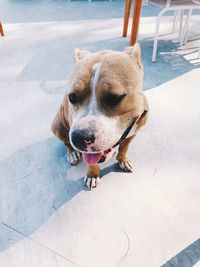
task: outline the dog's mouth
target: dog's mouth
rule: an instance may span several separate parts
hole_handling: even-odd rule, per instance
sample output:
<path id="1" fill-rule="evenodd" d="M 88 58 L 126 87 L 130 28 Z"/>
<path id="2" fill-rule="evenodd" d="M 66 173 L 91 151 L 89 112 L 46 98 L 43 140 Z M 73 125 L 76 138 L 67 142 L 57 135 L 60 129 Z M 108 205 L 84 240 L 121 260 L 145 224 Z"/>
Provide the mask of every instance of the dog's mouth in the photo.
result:
<path id="1" fill-rule="evenodd" d="M 109 148 L 109 149 L 102 152 L 94 153 L 88 153 L 84 152 L 82 153 L 83 159 L 84 160 L 86 164 L 90 165 L 94 165 L 95 164 L 104 162 L 107 158 L 109 158 L 114 154 L 115 150 L 114 148 Z"/>

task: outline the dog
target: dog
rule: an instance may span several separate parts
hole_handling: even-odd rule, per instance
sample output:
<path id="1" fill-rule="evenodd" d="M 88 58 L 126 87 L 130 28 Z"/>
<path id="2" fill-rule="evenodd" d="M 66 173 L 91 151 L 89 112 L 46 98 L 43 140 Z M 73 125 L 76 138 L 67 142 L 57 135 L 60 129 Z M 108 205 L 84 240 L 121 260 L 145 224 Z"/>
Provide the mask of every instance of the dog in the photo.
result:
<path id="1" fill-rule="evenodd" d="M 52 130 L 56 137 L 63 141 L 68 151 L 68 160 L 71 165 L 76 165 L 82 158 L 88 166 L 87 173 L 85 179 L 85 185 L 90 189 L 96 187 L 100 179 L 99 172 L 99 164 L 107 159 L 114 154 L 115 150 L 118 148 L 117 160 L 121 169 L 128 172 L 132 172 L 133 166 L 127 155 L 129 145 L 139 130 L 147 122 L 148 108 L 148 103 L 146 98 L 142 91 L 143 71 L 143 66 L 141 62 L 141 52 L 139 44 L 134 44 L 136 45 L 126 48 L 123 52 L 119 52 L 107 50 L 94 53 L 85 50 L 75 49 L 73 54 L 74 66 L 72 73 L 70 77 L 67 91 L 51 126 Z"/>

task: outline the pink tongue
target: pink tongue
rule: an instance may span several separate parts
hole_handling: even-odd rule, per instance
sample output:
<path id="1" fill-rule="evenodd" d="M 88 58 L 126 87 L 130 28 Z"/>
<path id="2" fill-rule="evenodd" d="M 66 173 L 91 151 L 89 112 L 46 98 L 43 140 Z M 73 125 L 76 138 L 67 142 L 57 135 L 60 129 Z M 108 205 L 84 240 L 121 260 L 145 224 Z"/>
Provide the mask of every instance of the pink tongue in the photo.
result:
<path id="1" fill-rule="evenodd" d="M 102 153 L 101 152 L 99 153 L 93 153 L 95 154 L 89 153 L 82 153 L 83 159 L 87 164 L 92 165 L 98 163 L 101 157 Z"/>

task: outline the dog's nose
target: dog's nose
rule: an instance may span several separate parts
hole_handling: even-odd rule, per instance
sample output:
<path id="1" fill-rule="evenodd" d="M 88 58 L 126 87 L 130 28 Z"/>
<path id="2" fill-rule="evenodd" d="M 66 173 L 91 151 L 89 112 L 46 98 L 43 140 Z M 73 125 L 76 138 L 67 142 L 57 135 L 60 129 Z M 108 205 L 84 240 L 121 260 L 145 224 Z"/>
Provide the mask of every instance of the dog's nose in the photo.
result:
<path id="1" fill-rule="evenodd" d="M 87 150 L 87 146 L 89 146 L 89 145 L 94 143 L 95 141 L 95 137 L 94 135 L 89 133 L 88 131 L 84 130 L 75 130 L 72 132 L 71 139 L 71 140 L 74 146 L 78 149 L 83 150 L 81 151 L 85 151 Z"/>

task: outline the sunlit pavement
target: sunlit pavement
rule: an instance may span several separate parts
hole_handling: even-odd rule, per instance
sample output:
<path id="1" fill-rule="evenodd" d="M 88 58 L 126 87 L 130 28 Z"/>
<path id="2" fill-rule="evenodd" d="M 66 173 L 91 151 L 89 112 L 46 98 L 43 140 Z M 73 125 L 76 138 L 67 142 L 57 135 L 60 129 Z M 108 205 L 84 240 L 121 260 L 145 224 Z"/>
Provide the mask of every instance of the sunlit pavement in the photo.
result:
<path id="1" fill-rule="evenodd" d="M 129 38 L 121 38 L 123 19 L 124 2 L 92 2 L 42 1 L 3 1 L 0 10 L 0 19 L 4 25 L 5 37 L 0 38 L 0 196 L 0 267 L 64 267 L 73 266 L 96 267 L 114 266 L 133 267 L 155 267 L 164 265 L 166 267 L 199 266 L 200 262 L 200 137 L 200 68 L 197 50 L 200 44 L 198 38 L 199 14 L 194 15 L 191 21 L 188 44 L 180 49 L 177 44 L 177 35 L 163 36 L 159 44 L 157 63 L 151 63 L 152 37 L 154 33 L 155 19 L 158 9 L 148 6 L 143 6 L 139 39 L 142 49 L 142 58 L 145 69 L 144 82 L 144 89 L 150 105 L 149 121 L 139 134 L 131 146 L 129 154 L 134 163 L 134 173 L 128 174 L 119 171 L 114 158 L 101 166 L 102 178 L 98 188 L 88 192 L 84 187 L 83 180 L 86 166 L 82 163 L 76 167 L 71 167 L 66 161 L 66 152 L 64 146 L 50 133 L 50 124 L 67 87 L 67 82 L 72 66 L 72 52 L 75 47 L 95 51 L 106 49 L 123 50 L 129 43 Z M 168 15 L 163 21 L 163 32 L 170 32 L 172 17 Z"/>

